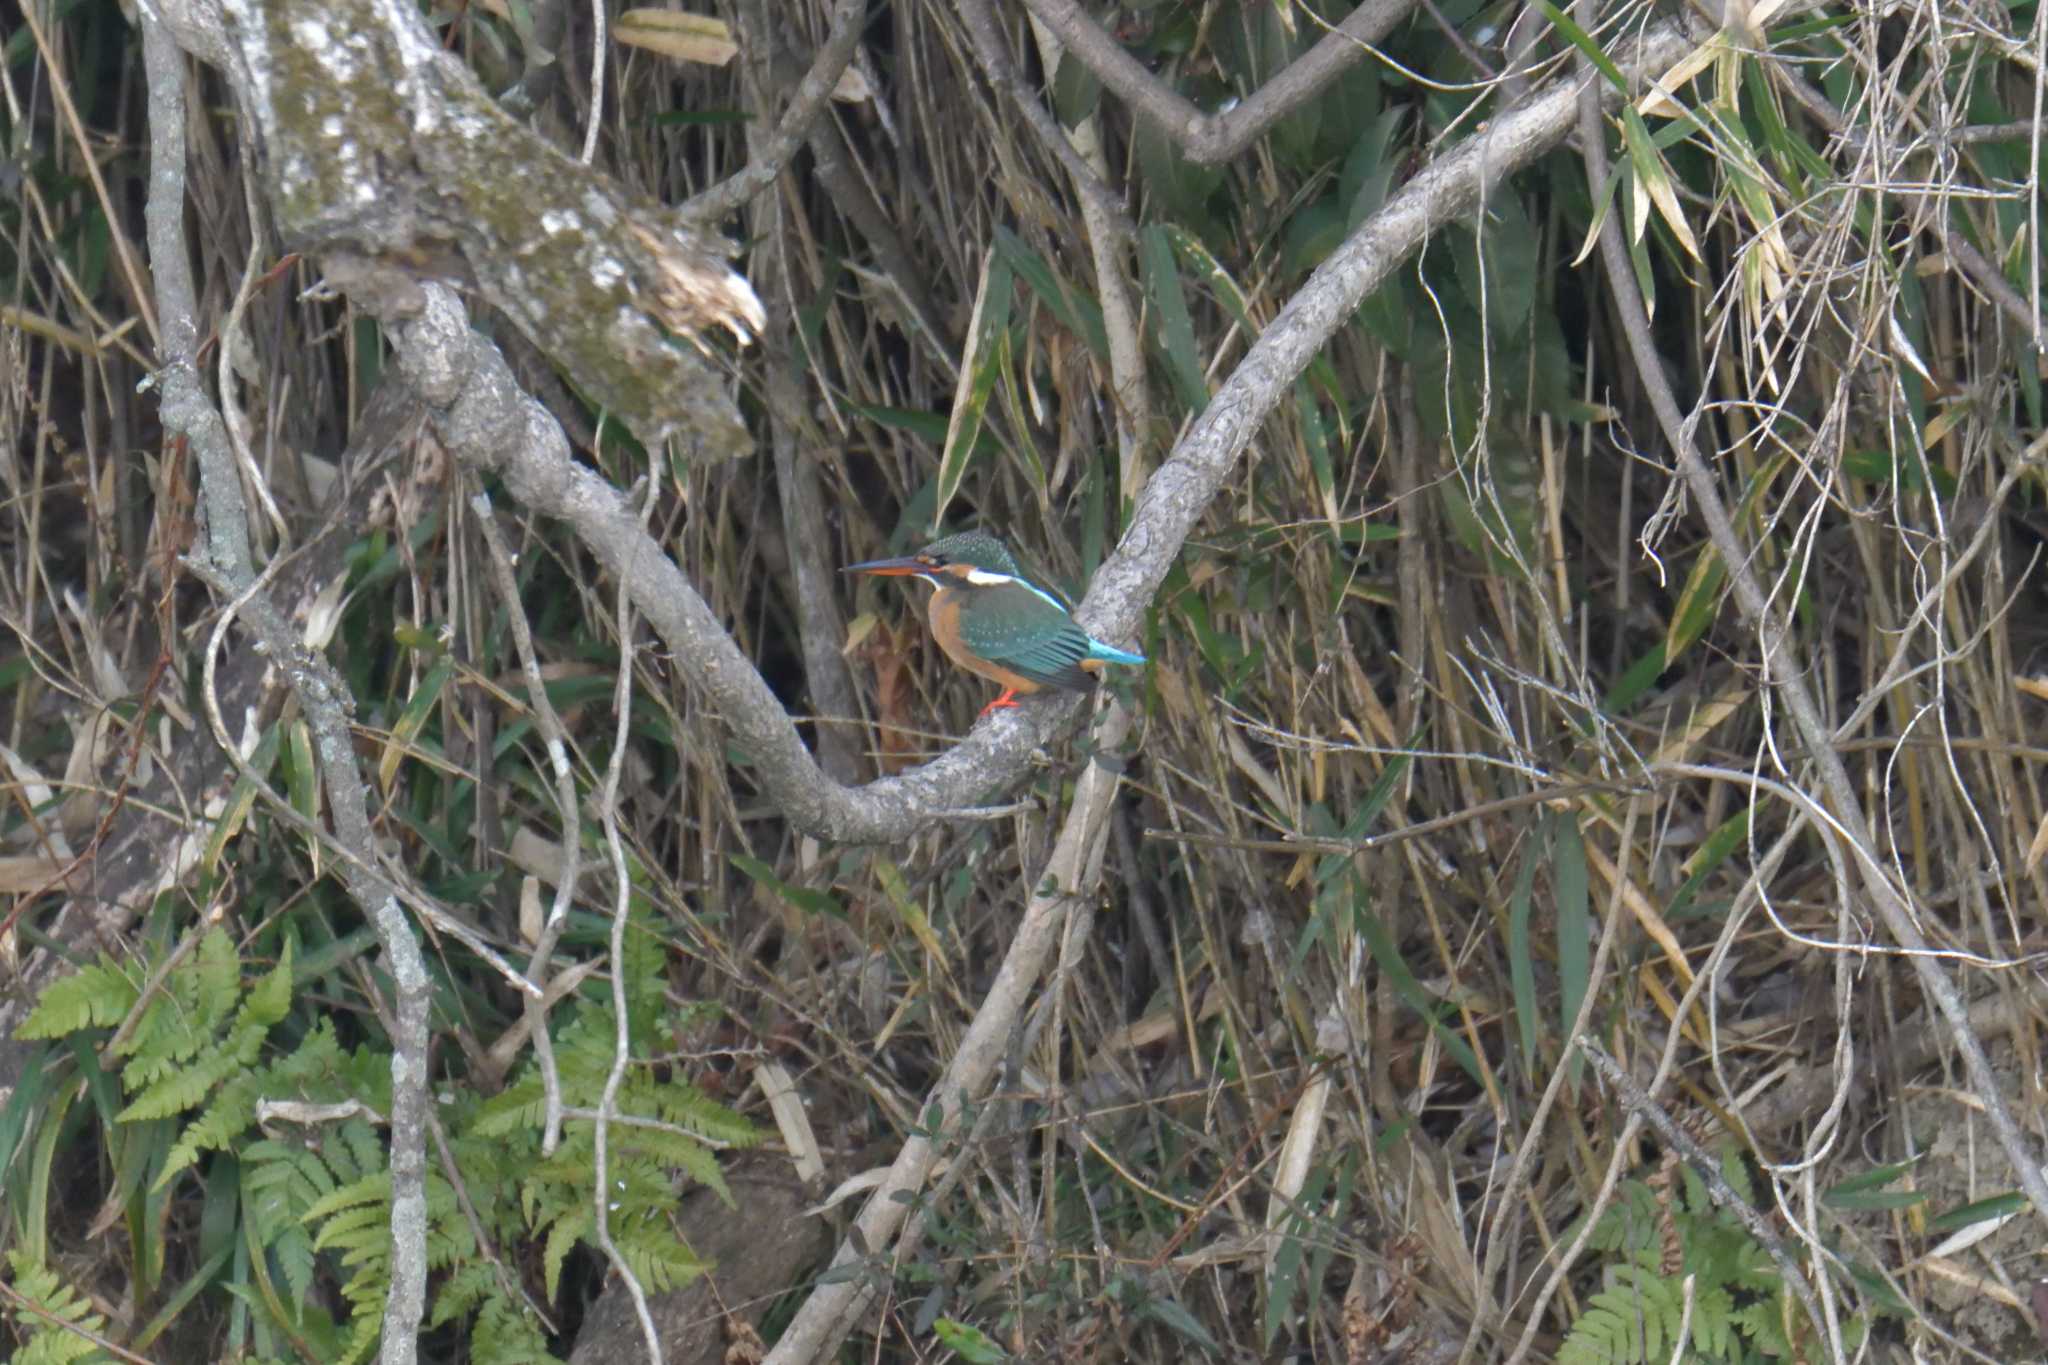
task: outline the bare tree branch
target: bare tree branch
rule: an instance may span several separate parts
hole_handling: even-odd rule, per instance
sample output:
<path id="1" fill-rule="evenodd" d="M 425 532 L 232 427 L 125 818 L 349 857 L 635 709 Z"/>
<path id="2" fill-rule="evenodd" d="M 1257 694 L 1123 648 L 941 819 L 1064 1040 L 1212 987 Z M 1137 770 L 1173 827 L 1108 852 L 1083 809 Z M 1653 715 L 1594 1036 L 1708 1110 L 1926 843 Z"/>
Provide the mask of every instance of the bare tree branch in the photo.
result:
<path id="1" fill-rule="evenodd" d="M 1339 246 L 1277 314 L 1145 487 L 1122 543 L 1097 574 L 1078 615 L 1098 636 L 1114 639 L 1130 633 L 1168 570 L 1195 519 L 1221 486 L 1260 425 L 1318 351 L 1369 295 L 1436 230 L 1471 210 L 1493 186 L 1558 144 L 1574 124 L 1577 95 L 1586 78 L 1562 79 L 1525 103 L 1500 115 L 1462 143 L 1433 160 Z M 1678 26 L 1655 24 L 1616 57 L 1625 72 L 1660 71 L 1693 45 Z"/>
<path id="2" fill-rule="evenodd" d="M 838 0 L 828 36 L 794 90 L 772 137 L 749 140 L 749 164 L 727 180 L 700 193 L 679 208 L 680 216 L 689 223 L 710 224 L 724 217 L 771 184 L 798 147 L 805 142 L 858 47 L 867 12 L 865 0 Z M 768 67 L 767 56 L 776 44 L 769 27 L 779 21 L 779 10 L 742 11 L 758 31 L 748 53 L 762 57 L 761 67 Z"/>
<path id="3" fill-rule="evenodd" d="M 264 650 L 285 673 L 311 730 L 337 841 L 355 855 L 342 872 L 350 892 L 377 930 L 397 991 L 391 1031 L 393 1096 L 390 1117 L 391 1263 L 380 1359 L 390 1365 L 409 1365 L 417 1356 L 416 1334 L 426 1299 L 425 1133 L 429 983 L 423 959 L 392 887 L 373 871 L 375 846 L 364 787 L 355 759 L 347 687 L 321 659 L 307 651 L 257 576 L 250 552 L 241 477 L 224 422 L 203 391 L 197 366 L 197 306 L 183 229 L 186 149 L 183 59 L 163 25 L 146 19 L 144 38 L 152 148 L 146 223 L 166 352 L 158 375 L 165 427 L 186 437 L 197 458 L 207 515 L 205 566 L 236 598 Z"/>
<path id="4" fill-rule="evenodd" d="M 1297 108 L 1367 54 L 1366 46 L 1385 36 L 1414 9 L 1415 0 L 1366 0 L 1314 47 L 1226 113 L 1208 114 L 1157 78 L 1098 25 L 1077 0 L 1025 0 L 1029 10 L 1055 34 L 1062 45 L 1110 90 L 1171 138 L 1190 161 L 1205 165 L 1220 164 L 1236 156 L 1280 119 Z"/>

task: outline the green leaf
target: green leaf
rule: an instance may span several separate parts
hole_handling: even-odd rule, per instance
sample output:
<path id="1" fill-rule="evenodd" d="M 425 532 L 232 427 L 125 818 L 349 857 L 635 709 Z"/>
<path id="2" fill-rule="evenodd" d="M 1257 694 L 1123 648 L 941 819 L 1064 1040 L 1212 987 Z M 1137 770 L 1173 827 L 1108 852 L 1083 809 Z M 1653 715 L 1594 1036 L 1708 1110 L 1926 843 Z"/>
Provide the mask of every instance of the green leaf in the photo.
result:
<path id="1" fill-rule="evenodd" d="M 1623 142 L 1639 185 L 1682 248 L 1697 262 L 1701 259 L 1698 245 L 1673 189 L 1671 173 L 1648 128 L 1632 105 L 1623 110 Z M 1643 235 L 1640 214 L 1634 231 L 1638 239 Z"/>
<path id="2" fill-rule="evenodd" d="M 401 763 L 415 744 L 440 701 L 443 690 L 453 674 L 456 666 L 453 657 L 442 657 L 426 674 L 392 727 L 391 737 L 386 741 L 379 763 L 378 776 L 380 790 L 388 794 Z"/>
<path id="3" fill-rule="evenodd" d="M 1660 641 L 1627 668 L 1602 700 L 1602 711 L 1611 716 L 1624 715 L 1656 682 L 1665 671 L 1666 646 Z"/>
<path id="4" fill-rule="evenodd" d="M 209 878 L 215 874 L 219 857 L 229 839 L 240 830 L 258 796 L 260 781 L 267 779 L 281 749 L 278 727 L 273 723 L 264 732 L 248 763 L 250 775 L 238 777 L 201 857 L 201 872 Z"/>
<path id="5" fill-rule="evenodd" d="M 1558 968 L 1560 981 L 1560 1013 L 1562 1029 L 1569 1029 L 1576 1018 L 1590 980 L 1591 923 L 1588 866 L 1582 837 L 1576 816 L 1564 814 L 1553 817 L 1552 874 L 1556 899 Z M 1582 1062 L 1574 1049 L 1573 1064 Z"/>
<path id="6" fill-rule="evenodd" d="M 1172 241 L 1166 229 L 1151 225 L 1140 233 L 1139 249 L 1147 290 L 1159 324 L 1159 337 L 1178 396 L 1191 413 L 1199 414 L 1206 405 L 1208 393 L 1202 362 L 1195 348 L 1194 332 L 1176 263 Z"/>
<path id="7" fill-rule="evenodd" d="M 1365 915 L 1359 917 L 1358 927 L 1376 961 L 1401 1000 L 1415 1010 L 1434 1031 L 1441 1045 L 1478 1085 L 1486 1085 L 1485 1073 L 1464 1037 L 1444 1022 L 1444 1016 L 1453 1012 L 1449 1005 L 1430 994 L 1422 985 L 1401 955 L 1393 939 L 1377 916 Z"/>
<path id="8" fill-rule="evenodd" d="M 940 467 L 933 518 L 935 525 L 942 524 L 949 505 L 981 440 L 989 398 L 1009 361 L 1009 318 L 1013 292 L 1011 270 L 1000 254 L 992 250 L 985 256 L 981 280 L 978 288 Z"/>
<path id="9" fill-rule="evenodd" d="M 304 719 L 300 717 L 292 720 L 287 732 L 288 742 L 286 777 L 290 804 L 295 811 L 316 827 L 319 823 L 322 788 L 309 728 Z M 323 846 L 320 839 L 309 835 L 306 840 L 308 856 L 314 880 L 321 875 Z"/>
<path id="10" fill-rule="evenodd" d="M 1297 379 L 1292 389 L 1303 441 L 1322 514 L 1334 529 L 1342 522 L 1334 472 L 1329 431 L 1321 410 L 1310 387 L 1304 379 Z"/>
<path id="11" fill-rule="evenodd" d="M 1883 1165 L 1841 1181 L 1822 1193 L 1821 1202 L 1827 1207 L 1847 1211 L 1889 1210 L 1914 1206 L 1929 1199 L 1927 1191 L 1889 1190 L 1882 1188 L 1909 1174 L 1915 1162 L 1903 1162 Z"/>
<path id="12" fill-rule="evenodd" d="M 1208 200 L 1224 185 L 1224 172 L 1221 168 L 1194 164 L 1182 154 L 1177 143 L 1150 119 L 1137 119 L 1131 135 L 1142 184 L 1158 201 L 1158 216 L 1174 220 L 1215 239 L 1206 231 L 1213 219 Z"/>
<path id="13" fill-rule="evenodd" d="M 1151 1318 L 1211 1353 L 1220 1354 L 1221 1349 L 1196 1318 L 1177 1300 L 1154 1297 L 1146 1300 L 1139 1309 L 1138 1316 Z"/>
<path id="14" fill-rule="evenodd" d="M 1688 647 L 1702 637 L 1717 616 L 1726 589 L 1727 575 L 1719 555 L 1711 545 L 1703 545 L 1678 598 L 1663 648 L 1661 672 L 1678 659 Z"/>
<path id="15" fill-rule="evenodd" d="M 976 1327 L 945 1318 L 938 1318 L 932 1325 L 932 1330 L 943 1345 L 973 1365 L 992 1365 L 1010 1358 L 1006 1352 Z"/>
<path id="16" fill-rule="evenodd" d="M 1063 128 L 1071 130 L 1093 114 L 1098 104 L 1102 88 L 1099 80 L 1085 63 L 1068 54 L 1063 54 L 1055 71 L 1051 91 L 1053 109 Z"/>
<path id="17" fill-rule="evenodd" d="M 1929 1232 L 1947 1232 L 1981 1223 L 2010 1217 L 2026 1210 L 2028 1206 L 2025 1194 L 2013 1192 L 1972 1202 L 1941 1214 L 1928 1221 Z"/>
<path id="18" fill-rule="evenodd" d="M 1560 33 L 1586 56 L 1615 89 L 1626 99 L 1632 94 L 1630 84 L 1620 69 L 1588 33 L 1548 0 L 1536 0 L 1537 7 Z"/>
<path id="19" fill-rule="evenodd" d="M 1099 306 L 1093 298 L 1069 287 L 1044 260 L 1009 229 L 998 227 L 994 235 L 994 250 L 1019 280 L 1029 287 L 1069 331 L 1080 338 L 1097 358 L 1106 363 L 1109 358 L 1107 334 Z"/>
<path id="20" fill-rule="evenodd" d="M 1533 884 L 1538 861 L 1533 846 L 1525 851 L 1509 903 L 1508 946 L 1511 988 L 1522 1049 L 1525 1073 L 1535 1076 L 1539 1021 L 1542 1013 L 1537 1000 L 1530 923 L 1533 905 Z"/>
<path id="21" fill-rule="evenodd" d="M 1679 868 L 1687 878 L 1672 897 L 1664 915 L 1667 920 L 1677 920 L 1689 910 L 1700 886 L 1731 856 L 1746 843 L 1749 831 L 1750 807 L 1745 807 L 1722 822 Z"/>
<path id="22" fill-rule="evenodd" d="M 1329 257 L 1344 240 L 1350 225 L 1344 204 L 1335 194 L 1324 196 L 1300 207 L 1288 219 L 1282 238 L 1285 266 L 1293 274 L 1304 275 L 1313 270 Z"/>
<path id="23" fill-rule="evenodd" d="M 829 915 L 842 919 L 846 918 L 845 911 L 834 898 L 825 893 L 811 889 L 792 886 L 778 879 L 767 864 L 745 855 L 731 854 L 728 858 L 732 865 L 794 907 L 807 913 Z"/>

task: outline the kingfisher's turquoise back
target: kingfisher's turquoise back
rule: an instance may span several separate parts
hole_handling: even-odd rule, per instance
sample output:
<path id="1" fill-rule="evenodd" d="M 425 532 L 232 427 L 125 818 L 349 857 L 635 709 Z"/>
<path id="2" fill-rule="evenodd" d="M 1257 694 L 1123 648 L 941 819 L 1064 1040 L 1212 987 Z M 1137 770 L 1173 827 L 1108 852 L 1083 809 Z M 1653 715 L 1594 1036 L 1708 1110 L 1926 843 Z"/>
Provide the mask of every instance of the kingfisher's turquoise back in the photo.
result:
<path id="1" fill-rule="evenodd" d="M 1022 581 L 990 587 L 964 589 L 958 620 L 960 640 L 975 654 L 1043 686 L 1083 692 L 1093 687 L 1096 680 L 1083 663 L 1143 664 L 1145 657 L 1108 646 L 1085 633 L 1062 606 Z"/>

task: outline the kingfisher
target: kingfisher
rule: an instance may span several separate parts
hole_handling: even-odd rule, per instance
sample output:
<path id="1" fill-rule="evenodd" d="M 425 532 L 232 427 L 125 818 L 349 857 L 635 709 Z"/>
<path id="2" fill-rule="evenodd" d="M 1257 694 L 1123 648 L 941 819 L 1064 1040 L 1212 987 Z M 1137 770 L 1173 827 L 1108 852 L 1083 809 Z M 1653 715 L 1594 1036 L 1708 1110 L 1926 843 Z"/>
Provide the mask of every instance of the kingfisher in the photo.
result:
<path id="1" fill-rule="evenodd" d="M 931 601 L 930 628 L 940 647 L 957 665 L 1000 684 L 1005 690 L 980 713 L 1018 706 L 1016 698 L 1048 687 L 1081 693 L 1093 689 L 1104 664 L 1142 665 L 1146 656 L 1114 647 L 1085 633 L 1059 599 L 1025 579 L 1007 546 L 993 536 L 976 530 L 944 538 L 907 557 L 868 561 L 848 566 L 844 572 L 920 577 L 938 589 Z"/>

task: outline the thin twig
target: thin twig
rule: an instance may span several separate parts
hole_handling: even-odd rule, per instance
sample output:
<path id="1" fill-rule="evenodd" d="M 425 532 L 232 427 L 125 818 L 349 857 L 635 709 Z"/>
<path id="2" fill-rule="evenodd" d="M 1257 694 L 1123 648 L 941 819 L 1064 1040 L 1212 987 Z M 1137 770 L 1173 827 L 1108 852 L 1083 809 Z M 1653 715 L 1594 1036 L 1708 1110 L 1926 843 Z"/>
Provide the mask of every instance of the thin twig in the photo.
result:
<path id="1" fill-rule="evenodd" d="M 580 159 L 586 165 L 593 163 L 603 115 L 608 51 L 608 21 L 606 0 L 592 0 L 593 35 L 592 48 L 591 97 L 584 143 Z"/>
<path id="2" fill-rule="evenodd" d="M 562 865 L 556 882 L 553 902 L 530 956 L 525 977 L 535 988 L 545 988 L 550 959 L 566 926 L 580 876 L 581 820 L 566 730 L 547 693 L 509 551 L 499 530 L 488 496 L 471 476 L 471 508 L 486 545 L 491 574 L 526 678 L 533 714 L 551 764 L 556 804 L 562 823 Z M 525 994 L 524 1008 L 542 1077 L 544 1093 L 543 1153 L 551 1156 L 559 1145 L 563 1108 L 558 1069 L 546 1024 L 547 1002 L 544 994 Z"/>
<path id="3" fill-rule="evenodd" d="M 616 726 L 598 805 L 614 881 L 614 902 L 610 938 L 610 983 L 615 1026 L 613 1059 L 596 1112 L 593 1151 L 593 1198 L 597 1241 L 630 1294 L 652 1365 L 663 1365 L 664 1353 L 641 1283 L 613 1241 L 608 1215 L 614 1198 L 608 1171 L 609 1128 L 631 1054 L 625 946 L 633 889 L 618 822 L 618 798 L 630 737 L 634 656 L 632 594 L 622 585 L 618 588 L 616 621 L 619 655 L 613 698 Z M 651 461 L 644 508 L 653 509 L 661 462 Z"/>
<path id="4" fill-rule="evenodd" d="M 866 20 L 866 0 L 837 0 L 827 37 L 796 87 L 772 136 L 759 146 L 750 146 L 747 167 L 687 201 L 677 210 L 686 221 L 708 225 L 724 218 L 766 188 L 783 170 L 792 154 L 805 142 L 857 50 Z M 750 17 L 760 29 L 779 21 L 780 8 L 766 7 Z"/>

